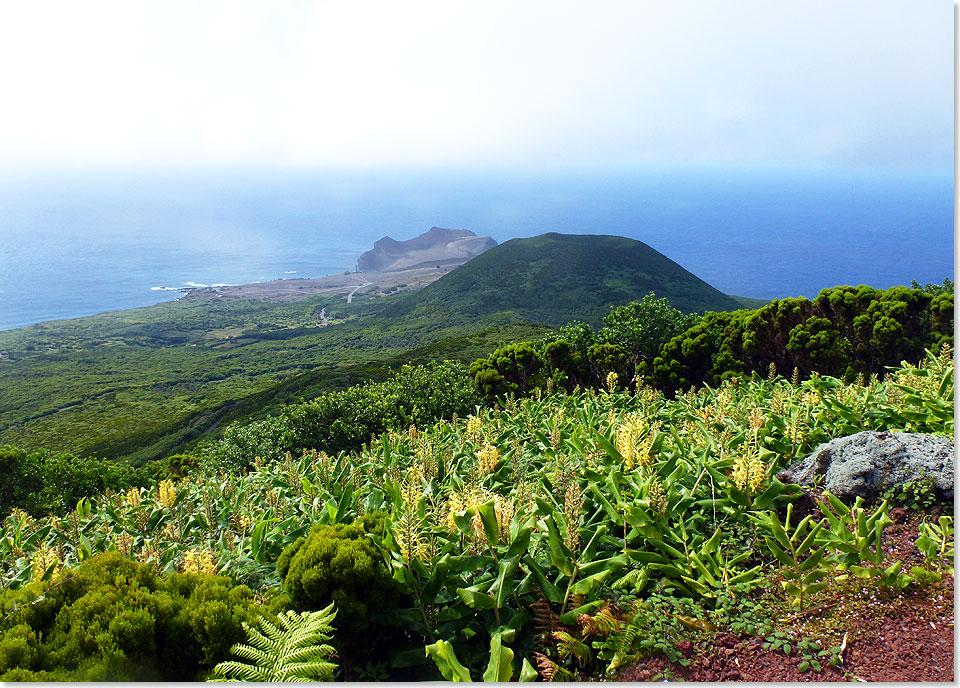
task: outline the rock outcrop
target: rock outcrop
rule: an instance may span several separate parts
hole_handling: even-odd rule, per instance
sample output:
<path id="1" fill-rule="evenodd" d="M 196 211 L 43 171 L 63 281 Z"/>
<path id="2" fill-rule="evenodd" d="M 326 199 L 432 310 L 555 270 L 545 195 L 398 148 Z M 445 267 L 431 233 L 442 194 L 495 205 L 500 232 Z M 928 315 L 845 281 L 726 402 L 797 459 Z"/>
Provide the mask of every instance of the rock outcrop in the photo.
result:
<path id="1" fill-rule="evenodd" d="M 385 237 L 376 242 L 373 249 L 362 254 L 358 261 L 358 266 L 361 271 L 384 272 L 436 265 L 461 264 L 495 246 L 497 242 L 488 236 L 477 236 L 474 232 L 464 229 L 448 229 L 433 227 L 427 232 L 413 239 L 405 241 L 397 241 L 389 237 Z"/>
<path id="2" fill-rule="evenodd" d="M 863 431 L 856 434 L 835 439 L 821 445 L 808 457 L 780 472 L 777 477 L 785 483 L 813 484 L 816 476 L 824 476 L 824 489 L 837 496 L 853 498 L 859 496 L 869 501 L 880 497 L 890 488 L 923 478 L 930 479 L 934 492 L 941 498 L 952 499 L 954 492 L 954 443 L 948 437 L 913 433 Z"/>

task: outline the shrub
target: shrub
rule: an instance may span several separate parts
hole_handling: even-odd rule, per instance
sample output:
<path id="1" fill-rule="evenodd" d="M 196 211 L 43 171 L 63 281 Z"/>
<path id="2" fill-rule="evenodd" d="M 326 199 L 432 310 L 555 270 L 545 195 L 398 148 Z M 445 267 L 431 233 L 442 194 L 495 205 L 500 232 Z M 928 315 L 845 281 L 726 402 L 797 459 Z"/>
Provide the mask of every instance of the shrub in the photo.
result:
<path id="1" fill-rule="evenodd" d="M 108 489 L 116 491 L 147 484 L 152 480 L 159 480 L 163 469 L 158 466 L 134 468 L 129 465 L 109 460 L 80 457 L 67 453 L 54 453 L 44 450 L 29 453 L 17 447 L 4 446 L 0 448 L 0 513 L 6 513 L 15 506 L 35 516 L 51 513 L 60 514 L 73 509 L 81 498 L 92 498 Z"/>
<path id="2" fill-rule="evenodd" d="M 408 428 L 412 424 L 420 426 L 457 414 L 468 415 L 480 400 L 464 366 L 455 362 L 448 361 L 424 366 L 404 366 L 390 379 L 383 382 L 360 385 L 341 391 L 325 394 L 311 401 L 284 407 L 280 415 L 250 424 L 234 424 L 226 430 L 222 439 L 202 449 L 206 464 L 229 471 L 237 471 L 249 466 L 257 456 L 265 460 L 280 460 L 288 451 L 297 454 L 303 449 L 316 449 L 331 453 L 357 449 L 373 435 L 392 429 Z"/>
<path id="3" fill-rule="evenodd" d="M 299 538 L 283 551 L 277 562 L 278 571 L 295 605 L 301 609 L 319 609 L 333 603 L 338 611 L 339 629 L 344 634 L 356 637 L 365 632 L 378 614 L 395 609 L 400 601 L 400 596 L 383 559 L 381 551 L 366 534 L 375 522 L 369 517 L 362 523 L 317 526 L 305 537 Z"/>
<path id="4" fill-rule="evenodd" d="M 813 373 L 851 378 L 859 373 L 884 374 L 889 366 L 921 359 L 925 348 L 938 349 L 943 343 L 952 344 L 953 294 L 897 287 L 883 291 L 863 285 L 858 287 L 842 286 L 823 290 L 814 300 L 791 298 L 776 300 L 759 309 L 707 314 L 701 322 L 664 344 L 652 367 L 655 383 L 664 390 L 673 391 L 704 383 L 715 385 L 730 377 L 753 373 L 765 374 L 771 364 L 786 374 L 795 369 L 804 378 Z"/>
<path id="5" fill-rule="evenodd" d="M 5 613 L 0 624 L 0 673 L 3 681 L 26 680 L 89 681 L 192 680 L 228 656 L 230 646 L 244 637 L 242 623 L 255 617 L 255 608 L 251 591 L 223 577 L 177 574 L 164 579 L 149 565 L 136 563 L 113 551 L 94 557 L 73 570 L 63 571 L 58 579 L 40 582 L 0 595 L 0 609 Z"/>

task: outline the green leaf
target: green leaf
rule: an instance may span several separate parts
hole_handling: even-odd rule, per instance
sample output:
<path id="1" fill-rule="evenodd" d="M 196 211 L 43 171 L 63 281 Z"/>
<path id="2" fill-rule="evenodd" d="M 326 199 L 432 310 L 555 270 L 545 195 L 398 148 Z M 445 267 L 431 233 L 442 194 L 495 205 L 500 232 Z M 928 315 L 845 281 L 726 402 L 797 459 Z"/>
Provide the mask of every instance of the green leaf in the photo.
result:
<path id="1" fill-rule="evenodd" d="M 602 434 L 598 433 L 596 436 L 597 441 L 612 459 L 617 463 L 623 463 L 623 457 L 612 442 Z"/>
<path id="2" fill-rule="evenodd" d="M 841 516 L 847 516 L 850 512 L 850 508 L 845 505 L 835 496 L 828 492 L 824 491 L 823 493 L 828 499 L 834 510 Z"/>
<path id="3" fill-rule="evenodd" d="M 547 600 L 554 604 L 561 604 L 563 600 L 563 594 L 555 584 L 549 580 L 542 568 L 530 555 L 524 560 L 526 565 L 530 570 Z"/>
<path id="4" fill-rule="evenodd" d="M 603 605 L 603 600 L 594 600 L 574 609 L 567 611 L 559 617 L 559 621 L 564 624 L 572 624 L 576 622 L 580 614 L 589 614 L 591 613 Z"/>
<path id="5" fill-rule="evenodd" d="M 799 565 L 798 569 L 802 572 L 806 572 L 815 567 L 823 560 L 824 551 L 822 548 L 817 550 Z"/>
<path id="6" fill-rule="evenodd" d="M 260 564 L 264 564 L 263 540 L 265 531 L 271 519 L 261 519 L 255 526 L 251 535 L 251 556 L 256 563 Z"/>
<path id="7" fill-rule="evenodd" d="M 791 549 L 791 545 L 790 540 L 775 513 L 771 512 L 770 522 L 771 530 L 776 540 L 785 551 Z"/>
<path id="8" fill-rule="evenodd" d="M 496 596 L 496 607 L 501 608 L 513 592 L 514 588 L 514 577 L 519 565 L 519 556 L 515 556 L 507 559 L 502 559 L 499 563 L 499 571 L 497 579 L 491 590 Z"/>
<path id="9" fill-rule="evenodd" d="M 79 540 L 79 558 L 82 560 L 89 559 L 92 555 L 92 546 L 89 540 L 85 534 L 81 533 Z"/>
<path id="10" fill-rule="evenodd" d="M 586 577 L 579 580 L 570 588 L 570 593 L 577 595 L 585 595 L 589 593 L 598 585 L 608 578 L 612 572 L 609 568 L 591 576 Z"/>
<path id="11" fill-rule="evenodd" d="M 480 611 L 487 609 L 494 609 L 497 605 L 494 596 L 475 590 L 467 588 L 457 588 L 457 593 L 465 603 L 471 607 Z"/>
<path id="12" fill-rule="evenodd" d="M 532 532 L 532 525 L 524 525 L 519 530 L 511 543 L 506 555 L 508 557 L 519 557 L 525 554 L 529 548 Z"/>
<path id="13" fill-rule="evenodd" d="M 781 549 L 778 547 L 773 539 L 768 537 L 764 539 L 768 548 L 782 566 L 787 567 L 794 566 L 795 562 Z"/>
<path id="14" fill-rule="evenodd" d="M 486 669 L 483 674 L 482 679 L 485 682 L 509 682 L 513 674 L 513 668 L 512 664 L 514 656 L 514 652 L 508 647 L 503 646 L 500 633 L 495 633 L 491 639 L 490 646 L 490 658 Z"/>
<path id="15" fill-rule="evenodd" d="M 495 502 L 491 500 L 478 507 L 478 512 L 480 516 L 487 541 L 491 546 L 496 546 L 500 538 L 499 527 L 495 510 Z"/>
<path id="16" fill-rule="evenodd" d="M 563 541 L 553 515 L 551 514 L 546 520 L 548 531 L 548 541 L 551 564 L 565 575 L 569 576 L 573 576 L 573 554 L 566 546 Z"/>
<path id="17" fill-rule="evenodd" d="M 426 655 L 431 657 L 446 680 L 457 682 L 471 682 L 471 677 L 468 669 L 461 664 L 458 660 L 451 644 L 444 640 L 440 640 L 432 644 L 425 647 Z"/>
<path id="18" fill-rule="evenodd" d="M 471 535 L 473 527 L 473 516 L 474 514 L 472 509 L 468 509 L 462 514 L 456 513 L 453 518 L 456 526 L 464 535 Z"/>
<path id="19" fill-rule="evenodd" d="M 535 682 L 539 674 L 525 657 L 522 662 L 521 671 L 519 679 L 519 682 Z"/>

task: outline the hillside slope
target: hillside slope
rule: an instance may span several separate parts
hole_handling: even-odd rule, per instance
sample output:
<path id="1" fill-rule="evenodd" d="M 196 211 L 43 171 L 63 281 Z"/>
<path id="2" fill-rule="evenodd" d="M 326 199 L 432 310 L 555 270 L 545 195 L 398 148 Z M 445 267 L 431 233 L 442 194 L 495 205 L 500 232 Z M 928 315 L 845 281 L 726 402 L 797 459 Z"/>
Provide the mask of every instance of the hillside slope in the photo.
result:
<path id="1" fill-rule="evenodd" d="M 510 240 L 485 252 L 424 288 L 381 310 L 383 316 L 417 318 L 426 313 L 442 312 L 453 318 L 483 318 L 498 313 L 511 312 L 530 322 L 560 326 L 576 318 L 598 326 L 610 306 L 637 300 L 652 291 L 683 312 L 725 311 L 743 308 L 735 299 L 722 293 L 668 258 L 642 242 L 622 237 L 601 235 L 571 235 L 548 233 L 536 237 Z"/>

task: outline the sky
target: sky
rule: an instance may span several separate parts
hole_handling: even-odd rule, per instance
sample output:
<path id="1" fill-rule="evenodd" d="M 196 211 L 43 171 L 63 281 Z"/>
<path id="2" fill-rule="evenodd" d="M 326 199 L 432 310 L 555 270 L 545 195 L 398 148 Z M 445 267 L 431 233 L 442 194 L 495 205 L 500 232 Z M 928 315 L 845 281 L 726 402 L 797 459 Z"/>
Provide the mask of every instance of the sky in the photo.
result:
<path id="1" fill-rule="evenodd" d="M 766 0 L 550 2 L 430 2 L 110 1 L 89 2 L 33 0 L 0 4 L 0 172 L 121 168 L 189 168 L 209 166 L 304 168 L 460 167 L 528 170 L 593 168 L 787 166 L 944 172 L 953 170 L 953 3 L 949 0 L 805 0 L 791 3 Z"/>

